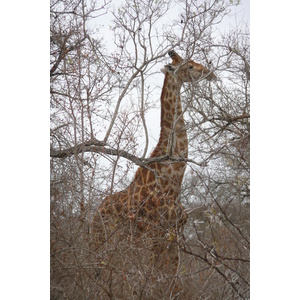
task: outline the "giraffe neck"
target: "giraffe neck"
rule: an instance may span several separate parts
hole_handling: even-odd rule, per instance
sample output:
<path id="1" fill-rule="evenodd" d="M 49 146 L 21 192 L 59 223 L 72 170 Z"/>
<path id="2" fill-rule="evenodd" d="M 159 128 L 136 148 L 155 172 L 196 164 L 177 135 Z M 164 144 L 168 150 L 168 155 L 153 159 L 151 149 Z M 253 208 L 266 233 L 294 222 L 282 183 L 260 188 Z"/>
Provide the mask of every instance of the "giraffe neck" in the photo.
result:
<path id="1" fill-rule="evenodd" d="M 166 73 L 164 81 L 164 85 L 162 90 L 161 99 L 161 129 L 159 141 L 156 147 L 150 156 L 153 157 L 168 155 L 176 157 L 181 157 L 186 158 L 188 150 L 187 135 L 183 116 L 182 111 L 181 103 L 180 94 L 181 83 L 176 82 L 176 79 L 168 73 Z"/>
<path id="2" fill-rule="evenodd" d="M 161 96 L 161 129 L 159 141 L 156 147 L 152 152 L 151 157 L 168 156 L 175 158 L 187 158 L 188 154 L 188 146 L 187 135 L 182 112 L 180 97 L 180 90 L 181 84 L 178 84 L 174 78 L 167 73 L 165 76 L 164 84 Z M 166 196 L 170 199 L 176 199 L 179 195 L 182 182 L 187 162 L 183 161 L 176 162 L 172 161 L 165 161 L 161 163 L 155 162 L 148 165 L 148 169 L 141 167 L 136 171 L 135 177 L 128 189 L 128 193 L 133 196 L 128 203 L 130 207 L 135 203 L 139 203 L 151 197 Z"/>

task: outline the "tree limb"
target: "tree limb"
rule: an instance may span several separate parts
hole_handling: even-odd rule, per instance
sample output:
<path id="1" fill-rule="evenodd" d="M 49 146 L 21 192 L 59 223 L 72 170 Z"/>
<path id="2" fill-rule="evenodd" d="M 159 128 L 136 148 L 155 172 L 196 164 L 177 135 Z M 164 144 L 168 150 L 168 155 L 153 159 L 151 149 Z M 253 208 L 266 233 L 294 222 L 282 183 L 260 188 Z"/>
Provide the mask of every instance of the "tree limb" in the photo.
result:
<path id="1" fill-rule="evenodd" d="M 126 151 L 112 148 L 105 147 L 105 143 L 96 139 L 92 139 L 88 141 L 69 148 L 60 150 L 54 149 L 50 149 L 50 157 L 55 158 L 64 158 L 69 157 L 75 154 L 80 153 L 91 152 L 104 154 L 122 157 L 127 159 L 140 166 L 145 167 L 150 164 L 155 162 L 164 163 L 162 162 L 170 163 L 183 162 L 181 161 L 190 162 L 196 164 L 202 167 L 206 165 L 206 162 L 197 162 L 191 159 L 184 158 L 178 157 L 171 157 L 168 155 L 156 157 L 144 158 L 140 158 Z"/>

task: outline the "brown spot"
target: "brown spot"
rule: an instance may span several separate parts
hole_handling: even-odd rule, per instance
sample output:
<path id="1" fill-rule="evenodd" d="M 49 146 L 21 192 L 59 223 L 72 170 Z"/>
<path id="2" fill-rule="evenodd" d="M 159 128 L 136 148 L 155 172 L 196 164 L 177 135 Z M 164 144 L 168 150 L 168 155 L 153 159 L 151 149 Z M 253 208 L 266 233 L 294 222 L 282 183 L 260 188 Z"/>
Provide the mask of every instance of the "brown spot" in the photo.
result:
<path id="1" fill-rule="evenodd" d="M 182 133 L 179 133 L 177 137 L 180 139 L 184 139 L 182 138 L 186 137 L 186 133 L 184 132 L 180 132 Z"/>
<path id="2" fill-rule="evenodd" d="M 134 193 L 133 200 L 135 203 L 138 203 L 140 198 L 140 194 L 138 193 L 136 193 L 135 195 Z"/>
<path id="3" fill-rule="evenodd" d="M 185 147 L 185 143 L 181 142 L 179 144 L 180 148 L 184 148 Z"/>
<path id="4" fill-rule="evenodd" d="M 164 106 L 166 110 L 170 110 L 171 107 L 169 102 L 165 101 L 164 104 Z"/>
<path id="5" fill-rule="evenodd" d="M 170 197 L 174 196 L 175 192 L 174 190 L 170 190 L 168 196 L 169 194 L 169 198 Z"/>
<path id="6" fill-rule="evenodd" d="M 111 208 L 109 207 L 105 210 L 105 214 L 111 214 L 112 212 Z"/>
<path id="7" fill-rule="evenodd" d="M 177 163 L 173 165 L 174 169 L 174 171 L 181 171 L 183 169 L 183 165 L 179 163 Z"/>
<path id="8" fill-rule="evenodd" d="M 162 126 L 166 129 L 168 129 L 166 130 L 170 129 L 172 124 L 171 125 L 170 121 L 168 121 L 166 114 L 163 116 Z"/>
<path id="9" fill-rule="evenodd" d="M 147 188 L 145 187 L 143 187 L 140 193 L 142 199 L 143 199 L 147 198 L 148 194 Z"/>
<path id="10" fill-rule="evenodd" d="M 147 170 L 143 170 L 143 172 L 141 174 L 142 182 L 143 184 L 147 183 L 147 179 L 149 171 Z"/>
<path id="11" fill-rule="evenodd" d="M 172 101 L 174 98 L 176 98 L 176 95 L 174 91 L 172 90 L 169 91 L 169 96 Z"/>
<path id="12" fill-rule="evenodd" d="M 152 171 L 148 171 L 147 176 L 147 183 L 150 183 L 154 181 L 155 179 L 155 177 Z"/>

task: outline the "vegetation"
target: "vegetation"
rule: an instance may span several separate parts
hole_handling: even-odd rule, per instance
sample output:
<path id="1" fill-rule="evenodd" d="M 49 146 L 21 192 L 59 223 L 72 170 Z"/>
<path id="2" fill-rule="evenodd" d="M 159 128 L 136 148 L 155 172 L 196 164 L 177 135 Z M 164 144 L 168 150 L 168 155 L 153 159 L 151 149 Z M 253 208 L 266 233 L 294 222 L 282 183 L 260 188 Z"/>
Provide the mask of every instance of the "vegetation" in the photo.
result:
<path id="1" fill-rule="evenodd" d="M 180 299 L 250 299 L 250 276 L 249 271 L 250 233 L 249 227 L 250 215 L 249 192 L 250 180 L 250 61 L 249 32 L 247 26 L 241 22 L 225 30 L 225 20 L 236 20 L 232 12 L 240 1 L 160 0 L 125 1 L 63 0 L 51 0 L 51 65 L 50 69 L 51 85 L 51 218 L 51 299 L 120 299 L 119 294 L 113 294 L 109 289 L 109 277 L 105 285 L 100 282 L 101 275 L 97 274 L 99 263 L 98 254 L 90 248 L 90 225 L 94 212 L 105 196 L 128 186 L 137 167 L 146 165 L 147 157 L 157 142 L 158 132 L 159 99 L 163 80 L 160 68 L 171 61 L 167 54 L 172 48 L 183 57 L 192 58 L 214 71 L 218 78 L 215 82 L 202 81 L 195 84 L 185 84 L 181 94 L 189 141 L 189 156 L 180 199 L 189 216 L 180 245 L 180 267 L 178 275 L 183 291 Z M 132 299 L 167 299 L 163 289 L 154 288 L 138 295 L 132 294 Z M 128 292 L 139 281 L 139 275 L 135 274 L 135 282 L 127 280 L 130 274 L 124 274 L 124 281 L 119 283 L 120 289 L 125 285 Z M 126 246 L 118 249 L 121 258 L 126 256 Z"/>

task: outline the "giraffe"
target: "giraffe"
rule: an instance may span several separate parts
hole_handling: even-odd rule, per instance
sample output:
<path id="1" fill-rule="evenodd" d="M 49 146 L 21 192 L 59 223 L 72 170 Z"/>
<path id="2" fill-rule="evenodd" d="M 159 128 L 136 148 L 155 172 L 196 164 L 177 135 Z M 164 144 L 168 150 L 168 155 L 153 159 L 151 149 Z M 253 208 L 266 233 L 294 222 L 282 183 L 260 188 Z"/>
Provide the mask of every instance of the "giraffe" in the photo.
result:
<path id="1" fill-rule="evenodd" d="M 180 96 L 180 90 L 183 82 L 192 82 L 204 78 L 208 80 L 215 79 L 215 75 L 202 65 L 190 60 L 184 60 L 173 50 L 168 53 L 172 60 L 172 64 L 166 64 L 162 70 L 165 76 L 161 97 L 161 129 L 158 144 L 149 156 L 154 161 L 143 167 L 139 167 L 136 172 L 132 183 L 124 190 L 108 196 L 103 200 L 92 221 L 92 231 L 95 248 L 101 254 L 106 253 L 105 259 L 100 262 L 102 269 L 108 270 L 102 277 L 102 284 L 110 288 L 104 288 L 109 298 L 114 291 L 112 285 L 117 285 L 119 290 L 118 299 L 155 299 L 153 295 L 147 294 L 147 284 L 153 283 L 154 278 L 156 293 L 158 289 L 158 282 L 164 282 L 163 288 L 166 289 L 166 284 L 162 278 L 174 283 L 176 278 L 179 258 L 178 251 L 178 244 L 180 240 L 180 235 L 187 220 L 187 216 L 179 199 L 181 185 L 186 167 L 186 160 L 188 156 L 188 142 Z M 128 295 L 128 290 L 121 289 L 121 285 L 125 286 L 128 279 L 128 273 L 139 273 L 139 276 L 145 278 L 136 285 L 135 291 Z M 170 283 L 169 299 L 175 299 L 175 291 Z M 121 260 L 113 259 L 119 249 L 120 250 Z M 135 259 L 142 263 L 140 268 L 136 268 L 134 263 Z"/>

